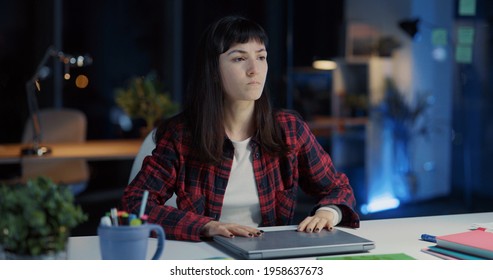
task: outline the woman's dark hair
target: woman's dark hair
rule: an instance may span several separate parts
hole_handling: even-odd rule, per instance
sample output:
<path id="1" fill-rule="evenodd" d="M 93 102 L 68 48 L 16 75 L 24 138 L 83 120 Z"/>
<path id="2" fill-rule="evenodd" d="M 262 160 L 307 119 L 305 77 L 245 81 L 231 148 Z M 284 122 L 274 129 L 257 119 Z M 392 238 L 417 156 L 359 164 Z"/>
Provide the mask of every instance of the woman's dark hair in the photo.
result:
<path id="1" fill-rule="evenodd" d="M 219 162 L 222 158 L 225 135 L 223 115 L 223 108 L 224 94 L 219 65 L 219 56 L 235 44 L 248 42 L 254 40 L 265 45 L 267 50 L 268 38 L 263 28 L 255 22 L 240 16 L 227 16 L 210 25 L 202 35 L 198 46 L 196 60 L 194 64 L 194 71 L 187 90 L 187 96 L 184 106 L 184 113 L 188 127 L 191 129 L 192 138 L 197 148 L 197 156 L 204 162 Z M 278 154 L 287 150 L 280 133 L 275 128 L 269 97 L 265 86 L 261 97 L 255 101 L 254 118 L 255 128 L 263 149 L 270 153 Z M 158 131 L 158 137 L 163 134 Z"/>

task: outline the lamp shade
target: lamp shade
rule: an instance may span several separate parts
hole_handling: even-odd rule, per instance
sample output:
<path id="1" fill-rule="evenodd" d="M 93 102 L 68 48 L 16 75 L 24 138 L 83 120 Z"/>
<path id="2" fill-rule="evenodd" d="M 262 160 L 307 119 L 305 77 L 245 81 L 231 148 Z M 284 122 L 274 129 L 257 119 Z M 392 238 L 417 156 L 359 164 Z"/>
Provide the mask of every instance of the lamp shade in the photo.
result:
<path id="1" fill-rule="evenodd" d="M 419 17 L 414 19 L 407 19 L 399 21 L 399 27 L 405 32 L 412 38 L 418 33 L 418 25 L 420 21 Z"/>

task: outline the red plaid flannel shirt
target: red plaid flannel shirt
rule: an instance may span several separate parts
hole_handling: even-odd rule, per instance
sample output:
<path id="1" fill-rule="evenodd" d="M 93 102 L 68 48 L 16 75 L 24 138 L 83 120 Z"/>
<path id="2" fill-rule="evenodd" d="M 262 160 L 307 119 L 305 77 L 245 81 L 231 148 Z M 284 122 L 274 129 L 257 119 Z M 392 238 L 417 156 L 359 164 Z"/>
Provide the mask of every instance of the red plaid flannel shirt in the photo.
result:
<path id="1" fill-rule="evenodd" d="M 182 119 L 179 115 L 169 125 L 167 130 L 151 156 L 146 157 L 141 170 L 136 177 L 125 189 L 122 201 L 125 210 L 132 213 L 138 213 L 144 189 L 149 190 L 149 195 L 146 210 L 148 222 L 162 225 L 168 239 L 201 241 L 200 229 L 211 220 L 218 220 L 221 214 L 222 204 L 233 160 L 234 148 L 229 139 L 224 146 L 224 159 L 218 165 L 204 164 L 196 160 L 193 155 L 192 140 Z M 305 192 L 319 198 L 318 204 L 314 206 L 313 212 L 321 206 L 333 204 L 339 206 L 342 212 L 342 220 L 340 224 L 349 227 L 359 227 L 359 216 L 354 212 L 355 200 L 352 189 L 345 174 L 336 172 L 330 157 L 319 144 L 307 125 L 298 115 L 285 111 L 278 111 L 275 122 L 282 128 L 283 136 L 291 150 L 286 158 L 276 157 L 262 151 L 255 136 L 251 141 L 254 171 L 260 203 L 262 222 L 260 226 L 292 225 L 297 194 L 299 186 Z M 178 209 L 163 204 L 176 192 Z"/>

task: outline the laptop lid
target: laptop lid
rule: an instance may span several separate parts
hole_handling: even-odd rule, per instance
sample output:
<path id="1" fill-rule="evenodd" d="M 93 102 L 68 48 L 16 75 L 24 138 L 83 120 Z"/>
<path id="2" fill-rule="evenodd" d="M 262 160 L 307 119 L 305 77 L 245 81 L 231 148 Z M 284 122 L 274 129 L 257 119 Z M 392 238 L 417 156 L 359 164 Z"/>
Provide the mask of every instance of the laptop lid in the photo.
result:
<path id="1" fill-rule="evenodd" d="M 279 227 L 276 231 L 276 227 L 269 228 L 262 236 L 250 238 L 240 237 L 230 238 L 219 236 L 214 236 L 213 240 L 222 247 L 245 259 L 270 259 L 322 255 L 326 255 L 348 253 L 368 251 L 375 248 L 375 242 L 335 228 L 331 231 L 324 230 L 317 233 L 296 232 L 296 226 L 288 227 Z"/>

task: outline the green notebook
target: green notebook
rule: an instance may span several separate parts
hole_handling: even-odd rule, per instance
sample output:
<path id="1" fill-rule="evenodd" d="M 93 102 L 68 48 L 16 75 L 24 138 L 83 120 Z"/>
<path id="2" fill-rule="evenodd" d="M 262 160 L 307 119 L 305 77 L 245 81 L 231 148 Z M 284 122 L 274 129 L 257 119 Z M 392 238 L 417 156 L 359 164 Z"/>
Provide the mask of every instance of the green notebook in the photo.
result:
<path id="1" fill-rule="evenodd" d="M 399 253 L 395 254 L 380 254 L 358 255 L 352 256 L 330 257 L 319 257 L 316 259 L 321 260 L 414 260 L 414 258 L 406 254 L 402 253 Z"/>

